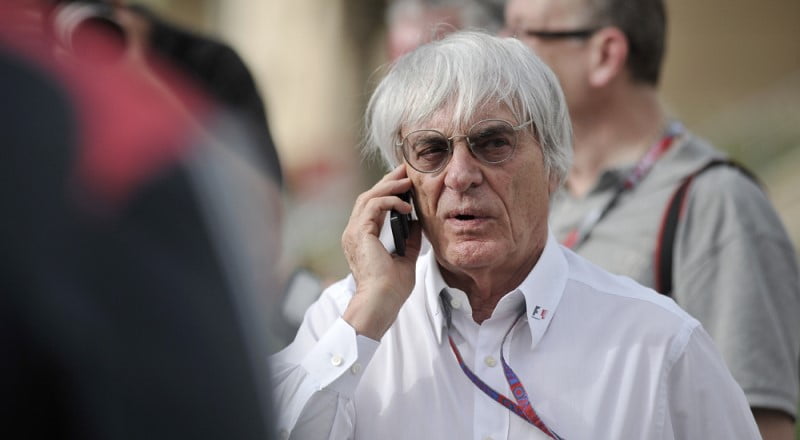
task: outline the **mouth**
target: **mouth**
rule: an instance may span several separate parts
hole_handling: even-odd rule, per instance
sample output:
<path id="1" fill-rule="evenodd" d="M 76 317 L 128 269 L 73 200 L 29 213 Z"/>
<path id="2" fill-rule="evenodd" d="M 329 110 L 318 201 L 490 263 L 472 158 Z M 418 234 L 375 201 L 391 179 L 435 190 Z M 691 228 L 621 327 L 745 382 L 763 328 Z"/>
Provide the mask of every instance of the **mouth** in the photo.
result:
<path id="1" fill-rule="evenodd" d="M 464 206 L 447 211 L 444 217 L 444 227 L 447 233 L 463 238 L 475 238 L 482 237 L 489 232 L 494 218 L 488 210 Z"/>
<path id="2" fill-rule="evenodd" d="M 460 224 L 465 224 L 476 223 L 490 219 L 489 217 L 479 212 L 469 211 L 455 211 L 447 214 L 446 220 L 452 222 Z"/>

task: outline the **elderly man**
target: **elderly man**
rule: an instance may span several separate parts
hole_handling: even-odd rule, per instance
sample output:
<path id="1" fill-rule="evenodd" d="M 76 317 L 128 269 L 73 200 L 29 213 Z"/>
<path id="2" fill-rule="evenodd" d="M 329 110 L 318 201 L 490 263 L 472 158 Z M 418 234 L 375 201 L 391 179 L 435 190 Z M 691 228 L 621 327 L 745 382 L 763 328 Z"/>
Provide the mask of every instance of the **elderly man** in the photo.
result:
<path id="1" fill-rule="evenodd" d="M 393 170 L 358 198 L 341 241 L 353 275 L 329 287 L 309 310 L 294 342 L 272 358 L 282 433 L 297 439 L 516 439 L 549 438 L 585 439 L 758 438 L 759 434 L 742 394 L 701 325 L 669 300 L 627 279 L 609 274 L 559 245 L 547 229 L 549 198 L 569 169 L 571 132 L 566 106 L 554 74 L 519 41 L 474 33 L 457 33 L 421 47 L 399 59 L 377 88 L 368 107 L 368 145 L 381 153 Z M 389 252 L 378 238 L 388 210 L 410 213 L 413 206 L 395 195 L 411 190 L 418 222 L 412 222 L 404 256 Z"/>
<path id="2" fill-rule="evenodd" d="M 663 0 L 509 0 L 506 5 L 506 30 L 528 45 L 553 69 L 563 86 L 575 132 L 574 161 L 564 186 L 553 198 L 550 217 L 553 234 L 574 251 L 612 272 L 625 275 L 669 295 L 707 329 L 749 402 L 765 439 L 795 439 L 793 424 L 798 400 L 798 360 L 800 353 L 800 280 L 794 247 L 770 201 L 756 183 L 733 167 L 708 165 L 725 163 L 723 154 L 673 120 L 661 106 L 657 89 L 666 36 L 666 17 Z M 670 201 L 683 181 L 691 183 L 681 203 Z M 669 205 L 681 216 L 668 217 Z"/>

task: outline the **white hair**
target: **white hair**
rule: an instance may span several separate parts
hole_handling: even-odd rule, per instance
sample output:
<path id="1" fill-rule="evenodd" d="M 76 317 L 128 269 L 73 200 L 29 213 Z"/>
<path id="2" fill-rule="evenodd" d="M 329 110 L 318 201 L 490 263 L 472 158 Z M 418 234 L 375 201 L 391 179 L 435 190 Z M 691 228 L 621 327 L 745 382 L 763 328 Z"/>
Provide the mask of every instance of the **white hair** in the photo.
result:
<path id="1" fill-rule="evenodd" d="M 396 60 L 373 94 L 367 107 L 365 148 L 368 152 L 379 152 L 389 168 L 395 167 L 401 159 L 397 154 L 395 145 L 404 126 L 422 123 L 442 108 L 451 111 L 454 122 L 462 125 L 468 122 L 478 110 L 487 105 L 505 105 L 520 124 L 532 119 L 532 125 L 527 127 L 540 143 L 543 152 L 545 169 L 559 184 L 563 182 L 570 165 L 572 154 L 572 131 L 565 100 L 557 79 L 550 69 L 527 47 L 516 39 L 496 37 L 482 32 L 463 31 L 450 34 L 442 39 L 424 45 Z"/>

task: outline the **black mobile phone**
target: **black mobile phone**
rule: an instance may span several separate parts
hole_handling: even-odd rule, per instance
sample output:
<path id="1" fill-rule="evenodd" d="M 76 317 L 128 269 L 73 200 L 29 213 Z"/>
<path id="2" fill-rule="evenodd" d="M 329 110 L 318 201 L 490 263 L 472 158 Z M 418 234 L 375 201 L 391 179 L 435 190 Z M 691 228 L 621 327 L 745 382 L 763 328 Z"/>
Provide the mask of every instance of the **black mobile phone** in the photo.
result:
<path id="1" fill-rule="evenodd" d="M 390 224 L 395 246 L 395 253 L 400 256 L 405 256 L 405 245 L 409 235 L 409 224 L 411 220 L 411 214 L 402 214 L 395 210 L 390 210 Z M 411 198 L 411 192 L 407 190 L 407 192 L 397 195 L 406 202 L 410 202 Z"/>

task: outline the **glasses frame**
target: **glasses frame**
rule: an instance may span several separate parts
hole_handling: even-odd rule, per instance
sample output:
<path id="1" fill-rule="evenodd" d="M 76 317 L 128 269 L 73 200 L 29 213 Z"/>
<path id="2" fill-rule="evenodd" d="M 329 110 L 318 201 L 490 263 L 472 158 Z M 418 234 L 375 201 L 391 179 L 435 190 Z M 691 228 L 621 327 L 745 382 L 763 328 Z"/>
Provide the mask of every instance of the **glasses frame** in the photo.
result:
<path id="1" fill-rule="evenodd" d="M 596 27 L 594 28 L 582 28 L 571 30 L 548 31 L 544 30 L 526 29 L 522 31 L 522 35 L 526 37 L 533 37 L 545 40 L 574 39 L 586 40 L 591 37 L 600 30 L 603 28 L 601 27 Z M 519 38 L 519 34 L 514 33 L 514 36 Z"/>
<path id="2" fill-rule="evenodd" d="M 507 120 L 494 118 L 489 118 L 478 121 L 471 125 L 466 133 L 472 132 L 473 129 L 480 124 L 488 122 L 501 122 L 509 125 L 514 133 L 514 141 L 511 151 L 507 157 L 499 161 L 487 161 L 475 153 L 473 149 L 473 143 L 467 134 L 455 134 L 449 137 L 440 131 L 435 129 L 420 129 L 412 131 L 401 138 L 400 141 L 395 143 L 395 147 L 400 150 L 401 155 L 407 164 L 420 173 L 431 174 L 436 173 L 444 169 L 452 158 L 454 150 L 454 139 L 461 138 L 465 138 L 471 155 L 482 163 L 493 165 L 505 162 L 514 156 L 518 141 L 518 131 L 533 123 L 533 118 L 516 126 Z M 428 131 L 437 133 L 443 137 L 447 142 L 448 147 L 447 152 L 447 157 L 440 166 L 433 170 L 427 171 L 421 170 L 414 166 L 407 156 L 406 150 L 403 145 L 408 137 L 415 133 L 423 131 Z"/>

